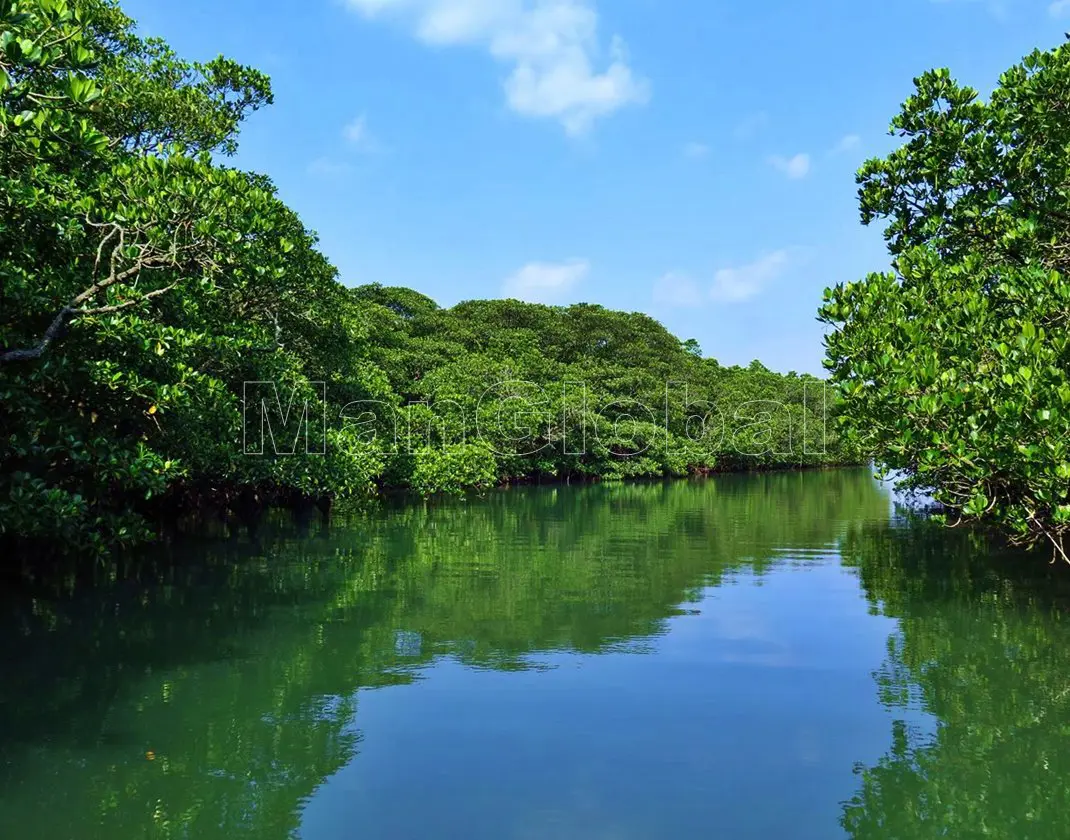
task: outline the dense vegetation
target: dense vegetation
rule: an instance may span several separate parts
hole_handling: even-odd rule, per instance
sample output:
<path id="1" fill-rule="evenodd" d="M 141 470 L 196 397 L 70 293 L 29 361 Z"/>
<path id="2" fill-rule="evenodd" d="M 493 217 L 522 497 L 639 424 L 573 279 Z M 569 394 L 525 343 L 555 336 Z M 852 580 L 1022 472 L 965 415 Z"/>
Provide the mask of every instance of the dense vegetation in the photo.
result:
<path id="1" fill-rule="evenodd" d="M 823 383 L 813 377 L 774 374 L 756 362 L 747 368 L 723 368 L 713 359 L 702 359 L 649 316 L 609 311 L 593 304 L 556 308 L 513 301 L 470 301 L 445 310 L 412 291 L 365 286 L 353 292 L 376 339 L 369 349 L 369 359 L 389 377 L 390 388 L 404 406 L 397 419 L 398 453 L 393 480 L 430 491 L 450 488 L 460 470 L 504 480 L 535 476 L 619 478 L 682 475 L 697 471 L 828 463 L 839 453 L 826 452 Z"/>
<path id="2" fill-rule="evenodd" d="M 650 319 L 585 305 L 561 309 L 507 302 L 466 303 L 446 311 L 411 290 L 343 286 L 300 219 L 279 199 L 269 178 L 226 166 L 244 118 L 273 100 L 268 78 L 222 57 L 204 64 L 183 61 L 160 40 L 140 38 L 113 0 L 0 0 L 0 481 L 0 545 L 31 542 L 92 550 L 151 539 L 160 523 L 176 523 L 192 514 L 233 512 L 248 520 L 267 504 L 309 505 L 394 485 L 430 493 L 535 476 L 625 478 L 733 468 L 826 463 L 843 456 L 824 438 L 822 393 L 817 379 L 773 374 L 761 367 L 723 369 Z M 280 406 L 328 406 L 311 455 L 281 439 L 300 440 L 301 411 L 274 418 L 272 446 L 244 438 L 247 408 L 261 429 L 255 405 L 244 404 L 246 382 L 277 383 Z"/>
<path id="3" fill-rule="evenodd" d="M 924 74 L 891 127 L 907 142 L 885 159 L 870 160 L 859 173 L 862 221 L 884 220 L 895 271 L 830 289 L 820 317 L 835 328 L 828 340 L 828 366 L 843 402 L 843 418 L 849 439 L 887 466 L 905 472 L 907 485 L 930 492 L 957 520 L 989 522 L 1023 542 L 1047 541 L 1065 559 L 1070 514 L 1070 259 L 1070 45 L 1036 52 L 1005 73 L 988 103 L 980 100 L 976 91 L 956 83 L 945 69 Z"/>

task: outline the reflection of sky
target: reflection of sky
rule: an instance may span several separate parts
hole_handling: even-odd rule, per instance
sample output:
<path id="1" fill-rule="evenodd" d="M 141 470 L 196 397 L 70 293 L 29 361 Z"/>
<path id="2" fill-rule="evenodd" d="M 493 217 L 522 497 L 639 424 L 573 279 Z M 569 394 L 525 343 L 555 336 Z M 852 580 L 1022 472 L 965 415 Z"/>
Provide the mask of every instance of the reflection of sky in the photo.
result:
<path id="1" fill-rule="evenodd" d="M 886 479 L 877 482 L 889 494 L 890 513 L 894 518 L 897 514 L 897 509 L 923 509 L 935 502 L 930 495 L 923 493 L 910 493 L 896 490 L 896 483 L 906 476 L 902 471 L 892 471 Z"/>
<path id="2" fill-rule="evenodd" d="M 879 705 L 873 674 L 883 663 L 894 621 L 870 614 L 855 576 L 833 557 L 822 560 L 810 555 L 802 562 L 785 562 L 760 580 L 746 573 L 708 592 L 692 613 L 668 619 L 665 634 L 648 640 L 645 654 L 617 652 L 595 656 L 555 653 L 534 657 L 551 670 L 505 673 L 467 668 L 452 659 L 438 663 L 416 684 L 362 693 L 358 723 L 364 737 L 359 755 L 314 796 L 304 815 L 304 836 L 310 840 L 350 837 L 603 838 L 717 837 L 807 840 L 840 836 L 840 804 L 858 789 L 852 766 L 873 763 L 886 751 L 893 715 Z"/>

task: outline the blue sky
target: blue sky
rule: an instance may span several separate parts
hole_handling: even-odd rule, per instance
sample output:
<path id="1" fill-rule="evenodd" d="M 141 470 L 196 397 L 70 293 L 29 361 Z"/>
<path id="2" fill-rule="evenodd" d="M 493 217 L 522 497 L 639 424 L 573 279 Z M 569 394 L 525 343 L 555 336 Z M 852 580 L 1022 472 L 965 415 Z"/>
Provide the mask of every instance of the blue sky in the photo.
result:
<path id="1" fill-rule="evenodd" d="M 446 305 L 473 298 L 512 296 L 552 303 L 585 301 L 650 314 L 724 364 L 745 364 L 756 357 L 775 370 L 820 373 L 822 327 L 813 319 L 823 288 L 888 266 L 880 231 L 859 225 L 853 173 L 864 159 L 895 147 L 886 129 L 919 72 L 940 65 L 987 95 L 1001 72 L 1034 48 L 1056 46 L 1070 27 L 1070 0 L 748 0 L 200 0 L 127 0 L 123 4 L 147 35 L 163 36 L 185 57 L 205 59 L 222 53 L 272 75 L 277 104 L 250 119 L 236 164 L 272 175 L 286 201 L 299 211 L 349 285 L 372 282 L 413 287 Z"/>

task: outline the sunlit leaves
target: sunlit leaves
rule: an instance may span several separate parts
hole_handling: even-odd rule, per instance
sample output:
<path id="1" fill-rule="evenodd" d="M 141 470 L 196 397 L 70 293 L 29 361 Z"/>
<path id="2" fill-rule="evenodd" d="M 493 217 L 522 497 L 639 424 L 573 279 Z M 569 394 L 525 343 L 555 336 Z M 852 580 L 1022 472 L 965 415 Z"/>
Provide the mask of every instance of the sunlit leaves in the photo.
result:
<path id="1" fill-rule="evenodd" d="M 858 175 L 863 222 L 883 219 L 896 272 L 828 290 L 820 316 L 835 329 L 827 338 L 827 366 L 844 401 L 845 433 L 886 465 L 904 471 L 909 484 L 930 490 L 938 501 L 965 516 L 993 520 L 1014 536 L 1031 539 L 1047 535 L 1059 544 L 1065 523 L 1059 511 L 1070 492 L 1062 467 L 1070 453 L 1070 361 L 1067 326 L 1070 315 L 1070 205 L 1064 185 L 1070 182 L 1070 45 L 1036 53 L 1005 74 L 989 102 L 979 102 L 976 91 L 956 84 L 946 69 L 923 74 L 891 128 L 908 142 L 886 158 L 867 162 Z"/>

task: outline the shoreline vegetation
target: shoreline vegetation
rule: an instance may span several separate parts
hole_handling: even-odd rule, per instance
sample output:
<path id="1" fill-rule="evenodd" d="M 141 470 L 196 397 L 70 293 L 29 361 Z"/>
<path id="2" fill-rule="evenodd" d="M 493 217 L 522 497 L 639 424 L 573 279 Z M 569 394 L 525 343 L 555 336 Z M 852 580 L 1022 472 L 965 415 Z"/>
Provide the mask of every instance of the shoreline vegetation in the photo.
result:
<path id="1" fill-rule="evenodd" d="M 826 324 L 827 380 L 750 365 L 726 368 L 648 316 L 582 303 L 560 308 L 511 300 L 469 300 L 446 309 L 415 290 L 370 284 L 349 288 L 317 246 L 317 237 L 279 197 L 269 177 L 229 166 L 243 121 L 274 100 L 268 76 L 222 57 L 204 63 L 184 61 L 161 39 L 142 38 L 115 0 L 0 0 L 0 550 L 92 555 L 151 542 L 175 523 L 210 516 L 251 520 L 273 505 L 327 514 L 335 501 L 366 499 L 396 487 L 427 497 L 538 479 L 617 481 L 722 472 L 873 463 L 932 500 L 946 523 L 976 525 L 1069 561 L 1070 501 L 1070 189 L 1070 46 L 1035 52 L 1004 74 L 988 102 L 942 69 L 922 74 L 890 129 L 904 144 L 886 157 L 867 161 L 857 176 L 863 224 L 883 221 L 893 271 L 828 289 L 817 317 Z"/>
<path id="2" fill-rule="evenodd" d="M 142 39 L 114 0 L 0 0 L 0 363 L 0 548 L 92 555 L 155 540 L 162 525 L 201 515 L 252 517 L 268 506 L 328 510 L 334 499 L 365 499 L 386 488 L 405 487 L 418 494 L 453 493 L 543 476 L 575 481 L 681 476 L 704 472 L 860 463 L 859 450 L 840 440 L 829 417 L 821 379 L 772 373 L 760 364 L 724 368 L 647 316 L 583 304 L 556 308 L 511 300 L 467 301 L 446 310 L 412 289 L 343 285 L 311 232 L 279 198 L 269 177 L 229 167 L 243 120 L 273 100 L 267 76 L 221 57 L 206 63 L 184 61 L 160 39 Z M 272 386 L 272 399 L 248 399 L 249 383 Z M 250 417 L 261 435 L 249 450 Z"/>
<path id="3" fill-rule="evenodd" d="M 1047 546 L 1054 558 L 1069 562 L 1070 502 L 1070 247 L 1070 44 L 1036 51 L 1005 72 L 987 102 L 943 68 L 923 74 L 890 129 L 904 144 L 886 158 L 869 160 L 857 175 L 863 223 L 883 222 L 893 270 L 828 290 L 819 318 L 829 325 L 826 366 L 839 399 L 845 440 L 904 476 L 905 487 L 925 492 L 944 508 L 944 522 L 994 529 L 1017 544 Z"/>

